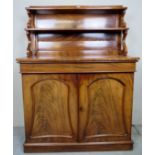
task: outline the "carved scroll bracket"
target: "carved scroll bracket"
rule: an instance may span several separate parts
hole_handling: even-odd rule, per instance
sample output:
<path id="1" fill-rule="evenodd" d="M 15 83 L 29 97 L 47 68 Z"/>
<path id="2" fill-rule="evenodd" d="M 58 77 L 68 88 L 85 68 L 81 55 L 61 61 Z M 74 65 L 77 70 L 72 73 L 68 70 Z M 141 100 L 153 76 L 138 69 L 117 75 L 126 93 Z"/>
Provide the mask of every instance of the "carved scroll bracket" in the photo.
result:
<path id="1" fill-rule="evenodd" d="M 128 32 L 128 30 L 124 30 L 122 33 L 122 40 L 121 53 L 119 54 L 123 55 L 127 55 L 128 51 L 128 49 L 126 43 L 126 39 Z"/>
<path id="2" fill-rule="evenodd" d="M 120 26 L 123 27 L 127 27 L 127 25 L 125 21 L 124 22 L 125 10 L 122 14 L 120 22 L 121 23 Z"/>
<path id="3" fill-rule="evenodd" d="M 28 20 L 27 24 L 27 28 L 34 28 L 35 27 L 34 14 L 31 14 L 33 13 L 29 10 L 27 10 Z"/>
<path id="4" fill-rule="evenodd" d="M 128 51 L 128 49 L 126 43 L 126 39 L 128 32 L 128 30 L 125 30 L 123 33 L 123 47 L 124 55 L 127 55 Z"/>
<path id="5" fill-rule="evenodd" d="M 27 30 L 26 32 L 27 37 L 28 41 L 27 52 L 27 57 L 29 57 L 33 56 L 33 52 L 31 48 L 31 43 L 30 34 Z"/>
<path id="6" fill-rule="evenodd" d="M 27 24 L 27 28 L 31 28 L 32 19 L 32 15 L 29 10 L 27 10 L 28 18 L 29 16 Z"/>

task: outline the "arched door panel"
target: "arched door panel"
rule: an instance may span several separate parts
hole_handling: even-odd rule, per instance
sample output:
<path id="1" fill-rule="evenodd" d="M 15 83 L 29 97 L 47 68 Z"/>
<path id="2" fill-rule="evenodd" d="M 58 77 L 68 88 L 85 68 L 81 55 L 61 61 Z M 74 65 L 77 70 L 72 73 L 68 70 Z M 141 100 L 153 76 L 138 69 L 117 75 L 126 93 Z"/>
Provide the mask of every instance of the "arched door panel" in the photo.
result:
<path id="1" fill-rule="evenodd" d="M 25 103 L 30 105 L 26 107 L 26 117 L 29 117 L 31 123 L 27 127 L 28 135 L 27 133 L 28 139 L 32 142 L 39 142 L 43 141 L 50 142 L 71 142 L 76 141 L 77 137 L 77 94 L 75 84 L 77 79 L 73 76 L 53 75 L 26 75 L 23 80 L 25 80 L 25 93 L 26 99 Z M 32 107 L 28 113 L 27 107 Z M 27 89 L 32 90 L 26 94 Z M 31 115 L 31 117 L 27 116 L 27 115 Z"/>
<path id="2" fill-rule="evenodd" d="M 112 139 L 115 140 L 124 140 L 129 138 L 127 134 L 131 131 L 128 127 L 130 122 L 126 119 L 125 115 L 131 115 L 131 96 L 132 88 L 129 83 L 132 83 L 132 75 L 128 74 L 124 76 L 120 73 L 116 74 L 94 74 L 80 75 L 79 79 L 80 79 L 80 115 L 79 122 L 80 122 L 79 126 L 80 132 L 80 141 L 108 141 Z"/>

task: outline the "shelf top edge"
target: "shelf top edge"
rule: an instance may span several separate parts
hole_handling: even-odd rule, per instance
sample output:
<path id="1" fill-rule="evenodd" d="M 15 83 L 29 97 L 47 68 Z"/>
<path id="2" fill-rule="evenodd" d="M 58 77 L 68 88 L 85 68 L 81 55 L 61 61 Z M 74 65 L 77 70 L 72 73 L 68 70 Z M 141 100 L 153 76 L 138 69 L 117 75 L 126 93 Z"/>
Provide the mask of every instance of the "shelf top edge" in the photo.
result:
<path id="1" fill-rule="evenodd" d="M 129 28 L 127 27 L 121 27 L 117 28 L 110 28 L 96 29 L 45 29 L 31 28 L 25 28 L 26 31 L 90 31 L 88 30 L 92 31 L 90 30 L 95 31 L 116 31 L 129 30 Z"/>
<path id="2" fill-rule="evenodd" d="M 80 9 L 85 10 L 125 10 L 128 8 L 122 5 L 113 5 L 97 6 L 90 6 L 74 5 L 76 6 L 72 5 L 70 6 L 32 6 L 26 7 L 26 10 L 73 10 L 71 9 L 78 10 L 82 10 Z"/>

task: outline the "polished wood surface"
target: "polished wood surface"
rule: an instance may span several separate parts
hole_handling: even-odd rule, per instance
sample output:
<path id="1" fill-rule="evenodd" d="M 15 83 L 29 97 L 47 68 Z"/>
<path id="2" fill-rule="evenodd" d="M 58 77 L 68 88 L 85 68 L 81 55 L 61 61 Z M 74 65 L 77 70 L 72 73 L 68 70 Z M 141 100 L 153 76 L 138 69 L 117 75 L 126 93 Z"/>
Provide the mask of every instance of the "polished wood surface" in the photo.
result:
<path id="1" fill-rule="evenodd" d="M 93 53 L 89 50 L 85 51 L 81 51 L 80 50 L 81 54 L 80 56 L 79 53 L 77 55 L 71 56 L 62 53 L 62 55 L 58 57 L 54 55 L 54 50 L 53 52 L 53 56 L 52 54 L 47 56 L 48 55 L 42 56 L 37 56 L 26 58 L 28 57 L 20 58 L 16 58 L 17 62 L 24 63 L 56 63 L 76 63 L 80 62 L 80 63 L 97 62 L 119 62 L 117 63 L 126 62 L 136 62 L 140 59 L 138 57 L 122 56 L 112 56 L 114 55 L 108 56 L 102 56 L 101 58 L 100 54 L 97 54 L 98 52 L 102 52 L 100 51 L 93 51 L 97 53 L 95 54 L 96 53 L 91 54 Z"/>
<path id="2" fill-rule="evenodd" d="M 20 69 L 21 73 L 92 73 L 90 72 L 95 73 L 118 72 L 134 72 L 135 70 L 135 63 L 100 63 L 86 63 L 82 64 L 80 63 L 72 64 L 74 63 L 64 64 L 47 64 L 43 63 L 41 64 L 21 64 Z"/>
<path id="3" fill-rule="evenodd" d="M 85 143 L 86 142 L 82 143 L 83 142 L 77 143 L 37 143 L 37 145 L 33 143 L 24 143 L 24 151 L 27 153 L 35 152 L 33 153 L 40 152 L 63 152 L 61 151 L 65 152 L 86 151 L 110 151 L 131 150 L 133 147 L 133 143 L 130 141 L 118 141 L 114 142 L 97 142 L 91 143 L 93 142 Z"/>
<path id="4" fill-rule="evenodd" d="M 112 10 L 110 11 L 119 10 L 126 10 L 127 8 L 127 7 L 120 5 L 116 5 L 110 6 L 112 5 L 108 6 L 109 5 L 105 6 L 90 6 L 92 5 L 87 6 L 83 6 L 79 5 L 75 6 L 69 5 L 71 6 L 30 6 L 25 8 L 28 10 L 59 10 L 59 11 L 63 9 L 68 11 L 69 10 L 73 10 L 71 9 L 76 10 L 80 10 L 82 9 L 87 10 L 91 10 L 89 9 L 94 10 L 101 10 L 99 9 L 104 10 Z"/>
<path id="5" fill-rule="evenodd" d="M 132 148 L 131 133 L 131 119 L 133 84 L 133 72 L 129 73 L 120 73 L 84 74 L 38 74 L 37 73 L 29 74 L 24 73 L 22 77 L 23 81 L 24 104 L 26 137 L 25 145 L 25 152 L 65 151 L 70 150 L 74 151 L 102 150 L 123 150 Z"/>
<path id="6" fill-rule="evenodd" d="M 56 7 L 51 6 L 45 7 L 37 7 L 30 6 L 32 7 L 27 8 L 29 19 L 27 25 L 26 31 L 29 42 L 27 50 L 27 54 L 29 57 L 35 55 L 47 55 L 52 53 L 52 51 L 57 51 L 56 54 L 61 56 L 60 50 L 65 54 L 72 55 L 75 53 L 80 53 L 81 50 L 93 50 L 92 54 L 94 50 L 103 50 L 100 52 L 100 56 L 107 55 L 127 55 L 127 50 L 125 42 L 126 36 L 128 29 L 124 20 L 124 16 L 126 8 L 122 6 L 116 6 L 94 7 L 88 6 L 90 7 L 77 6 L 79 7 L 67 6 Z"/>
<path id="7" fill-rule="evenodd" d="M 79 102 L 80 112 L 79 123 L 80 141 L 85 142 L 97 142 L 113 141 L 130 140 L 131 128 L 131 109 L 132 95 L 132 91 L 133 73 L 116 73 L 112 74 L 107 74 L 89 74 L 79 75 L 80 82 L 79 83 Z"/>
<path id="8" fill-rule="evenodd" d="M 121 5 L 113 6 L 82 6 L 78 5 L 76 6 L 32 6 L 26 7 L 27 12 L 30 14 L 33 12 L 34 13 L 45 14 L 49 13 L 48 14 L 67 13 L 76 13 L 81 14 L 85 13 L 98 14 L 107 13 L 107 14 L 125 12 L 125 10 L 128 8 Z"/>
<path id="9" fill-rule="evenodd" d="M 39 152 L 62 151 L 90 151 L 113 150 L 127 150 L 132 149 L 133 145 L 131 138 L 132 106 L 134 73 L 136 69 L 136 63 L 139 58 L 135 57 L 131 57 L 127 55 L 127 51 L 126 40 L 128 28 L 124 20 L 125 12 L 127 8 L 123 6 L 31 6 L 26 8 L 29 17 L 26 29 L 27 39 L 28 37 L 27 57 L 17 59 L 17 62 L 20 63 L 20 72 L 22 75 L 25 127 L 25 135 L 24 152 Z"/>
<path id="10" fill-rule="evenodd" d="M 26 130 L 26 135 L 27 139 L 26 142 L 33 142 L 39 143 L 44 142 L 48 143 L 49 142 L 72 142 L 76 141 L 77 133 L 77 97 L 76 80 L 75 76 L 59 74 L 49 75 L 30 75 L 22 75 L 23 81 L 23 91 L 25 100 L 24 101 L 25 112 Z"/>

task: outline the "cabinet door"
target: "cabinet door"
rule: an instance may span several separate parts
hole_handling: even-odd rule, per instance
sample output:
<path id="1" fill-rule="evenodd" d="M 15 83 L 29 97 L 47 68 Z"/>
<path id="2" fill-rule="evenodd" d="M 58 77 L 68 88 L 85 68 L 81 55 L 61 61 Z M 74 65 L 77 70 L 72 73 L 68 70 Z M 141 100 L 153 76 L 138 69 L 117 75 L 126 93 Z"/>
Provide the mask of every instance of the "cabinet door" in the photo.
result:
<path id="1" fill-rule="evenodd" d="M 23 77 L 24 106 L 25 116 L 26 138 L 26 142 L 71 142 L 76 141 L 77 137 L 77 95 L 76 80 L 76 76 L 72 75 L 72 76 L 68 75 L 58 74 L 23 74 L 22 79 Z"/>
<path id="2" fill-rule="evenodd" d="M 132 102 L 133 80 L 133 73 L 112 73 L 108 74 L 104 73 L 105 74 L 84 74 L 79 75 L 79 132 L 79 141 L 88 142 L 116 141 L 119 140 L 130 140 L 131 126 L 131 120 Z"/>

